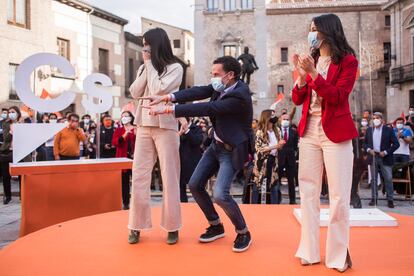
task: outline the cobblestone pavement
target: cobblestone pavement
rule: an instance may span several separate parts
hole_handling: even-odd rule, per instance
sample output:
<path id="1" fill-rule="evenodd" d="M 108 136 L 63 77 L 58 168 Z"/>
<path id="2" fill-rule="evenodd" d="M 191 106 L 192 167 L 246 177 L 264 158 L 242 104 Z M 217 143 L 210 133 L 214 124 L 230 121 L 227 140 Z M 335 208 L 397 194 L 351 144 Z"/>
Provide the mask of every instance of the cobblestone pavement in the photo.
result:
<path id="1" fill-rule="evenodd" d="M 18 235 L 20 223 L 20 201 L 18 195 L 18 185 L 17 181 L 13 180 L 12 185 L 12 190 L 14 195 L 12 202 L 7 205 L 0 205 L 0 249 L 18 238 Z M 386 202 L 385 197 L 380 195 L 383 200 L 379 200 L 379 204 L 378 208 L 386 212 L 392 212 L 401 214 L 414 216 L 414 205 L 413 205 L 401 195 L 395 195 L 395 209 L 388 209 Z M 370 199 L 370 191 L 367 184 L 361 184 L 360 195 L 362 199 L 363 208 L 369 208 L 368 203 Z M 237 202 L 241 203 L 241 195 L 243 190 L 242 186 L 238 184 L 234 184 L 232 188 L 232 193 L 235 197 Z M 158 191 L 154 191 L 152 198 L 152 205 L 156 206 L 160 205 L 162 201 L 161 197 L 162 193 Z M 283 199 L 282 204 L 286 204 L 288 201 L 287 190 L 287 186 L 282 185 L 282 189 Z M 327 196 L 321 196 L 321 204 L 328 204 L 329 202 Z M 194 201 L 190 196 L 190 202 Z"/>

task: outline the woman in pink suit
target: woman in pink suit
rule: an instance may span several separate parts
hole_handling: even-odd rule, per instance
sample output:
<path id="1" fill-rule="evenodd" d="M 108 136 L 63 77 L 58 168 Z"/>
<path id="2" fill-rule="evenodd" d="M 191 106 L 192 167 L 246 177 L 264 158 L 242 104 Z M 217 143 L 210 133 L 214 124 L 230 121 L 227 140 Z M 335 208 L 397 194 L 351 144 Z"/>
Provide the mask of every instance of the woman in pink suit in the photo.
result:
<path id="1" fill-rule="evenodd" d="M 326 168 L 329 188 L 330 214 L 327 239 L 325 263 L 327 267 L 343 272 L 352 266 L 349 250 L 349 216 L 350 196 L 352 180 L 353 156 L 352 139 L 359 136 L 352 119 L 348 98 L 353 89 L 356 78 L 358 65 L 354 51 L 347 42 L 339 17 L 333 14 L 328 14 L 314 17 L 308 37 L 311 50 L 311 55 L 294 55 L 294 63 L 299 75 L 292 93 L 293 102 L 297 105 L 303 105 L 302 115 L 298 129 L 300 137 L 299 184 L 301 201 L 302 227 L 300 244 L 296 254 L 304 266 L 320 262 L 319 233 L 320 199 L 323 169 Z"/>

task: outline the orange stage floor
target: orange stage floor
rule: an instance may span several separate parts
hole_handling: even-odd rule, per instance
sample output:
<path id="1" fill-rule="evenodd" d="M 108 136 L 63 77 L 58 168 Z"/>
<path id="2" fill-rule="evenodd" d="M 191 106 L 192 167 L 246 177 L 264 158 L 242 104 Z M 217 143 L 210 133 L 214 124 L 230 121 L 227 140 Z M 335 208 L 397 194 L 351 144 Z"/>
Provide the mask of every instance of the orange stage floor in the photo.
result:
<path id="1" fill-rule="evenodd" d="M 38 231 L 21 238 L 0 251 L 0 274 L 9 276 L 16 275 L 194 275 L 314 275 L 340 275 L 335 271 L 327 269 L 323 264 L 306 267 L 302 267 L 294 255 L 299 240 L 300 228 L 292 213 L 293 206 L 284 205 L 278 206 L 243 205 L 242 209 L 252 233 L 253 244 L 247 252 L 239 254 L 233 253 L 231 249 L 235 234 L 229 221 L 223 214 L 227 237 L 210 244 L 200 244 L 197 240 L 199 234 L 203 232 L 206 224 L 201 212 L 195 204 L 184 204 L 182 209 L 184 226 L 180 234 L 180 243 L 171 247 L 165 244 L 166 234 L 159 228 L 160 208 L 153 208 L 154 228 L 151 232 L 143 232 L 140 244 L 132 245 L 127 244 L 127 211 L 122 211 L 92 216 L 70 221 Z M 400 226 L 393 228 L 351 228 L 351 250 L 354 266 L 347 275 L 414 275 L 414 217 L 403 216 L 392 214 L 399 220 Z M 321 233 L 322 237 L 321 242 L 324 249 L 326 229 L 322 228 Z M 322 251 L 322 262 L 325 255 Z"/>

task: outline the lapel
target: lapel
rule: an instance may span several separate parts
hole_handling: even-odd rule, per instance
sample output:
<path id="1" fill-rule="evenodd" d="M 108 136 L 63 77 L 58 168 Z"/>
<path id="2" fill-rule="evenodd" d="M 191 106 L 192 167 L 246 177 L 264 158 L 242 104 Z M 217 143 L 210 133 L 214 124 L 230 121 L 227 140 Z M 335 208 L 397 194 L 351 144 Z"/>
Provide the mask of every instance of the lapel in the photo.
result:
<path id="1" fill-rule="evenodd" d="M 381 141 L 381 149 L 384 144 L 385 146 L 386 137 L 385 138 L 386 133 L 384 132 L 386 132 L 386 128 L 388 128 L 384 125 L 382 126 Z"/>
<path id="2" fill-rule="evenodd" d="M 333 83 L 331 82 L 336 81 L 336 78 L 338 74 L 340 68 L 340 64 L 334 64 L 332 61 L 328 69 L 328 73 L 326 81 L 330 83 Z"/>

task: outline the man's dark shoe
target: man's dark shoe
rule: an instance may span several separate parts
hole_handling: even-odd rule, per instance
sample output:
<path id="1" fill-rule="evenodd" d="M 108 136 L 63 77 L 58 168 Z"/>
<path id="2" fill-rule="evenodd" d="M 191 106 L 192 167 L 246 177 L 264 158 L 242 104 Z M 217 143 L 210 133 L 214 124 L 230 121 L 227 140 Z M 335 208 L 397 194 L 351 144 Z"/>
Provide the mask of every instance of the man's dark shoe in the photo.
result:
<path id="1" fill-rule="evenodd" d="M 128 238 L 128 243 L 131 244 L 135 244 L 139 242 L 140 235 L 140 231 L 135 230 L 131 230 Z"/>
<path id="2" fill-rule="evenodd" d="M 3 200 L 3 204 L 6 205 L 10 203 L 12 199 L 11 200 L 11 196 L 10 198 L 8 197 L 4 197 Z"/>
<path id="3" fill-rule="evenodd" d="M 167 244 L 172 245 L 177 243 L 179 238 L 179 232 L 177 231 L 173 231 L 175 232 L 169 232 L 168 235 L 167 240 Z"/>
<path id="4" fill-rule="evenodd" d="M 390 208 L 394 208 L 394 204 L 392 200 L 389 200 L 388 203 L 388 207 Z"/>
<path id="5" fill-rule="evenodd" d="M 372 200 L 369 202 L 369 206 L 377 206 L 377 201 L 376 200 Z"/>
<path id="6" fill-rule="evenodd" d="M 250 246 L 252 241 L 250 232 L 248 232 L 244 234 L 238 234 L 234 242 L 233 251 L 237 253 L 240 253 L 246 251 Z"/>
<path id="7" fill-rule="evenodd" d="M 224 232 L 224 227 L 222 223 L 221 223 L 217 225 L 212 225 L 208 228 L 207 228 L 205 233 L 200 236 L 199 241 L 203 243 L 207 243 L 212 242 L 225 236 Z"/>

